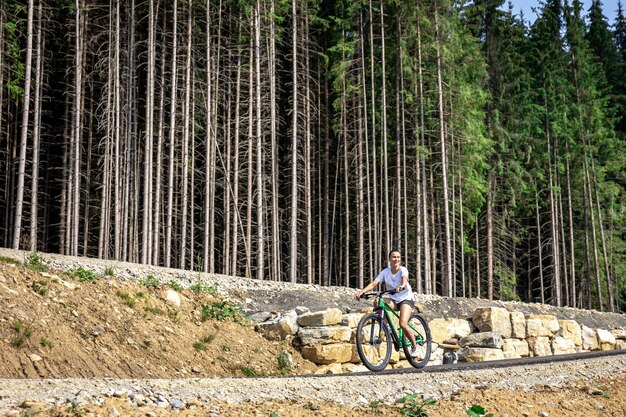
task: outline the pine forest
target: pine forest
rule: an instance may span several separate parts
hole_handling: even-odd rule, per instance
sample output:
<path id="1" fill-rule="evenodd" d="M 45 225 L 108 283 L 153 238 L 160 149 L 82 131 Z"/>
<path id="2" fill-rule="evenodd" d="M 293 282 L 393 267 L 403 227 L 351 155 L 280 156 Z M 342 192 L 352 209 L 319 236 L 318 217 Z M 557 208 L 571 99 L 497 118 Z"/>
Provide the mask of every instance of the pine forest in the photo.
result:
<path id="1" fill-rule="evenodd" d="M 599 0 L 584 8 L 578 0 L 542 0 L 532 23 L 502 0 L 108 0 L 0 0 L 0 247 L 134 262 L 266 280 L 362 288 L 386 266 L 389 249 L 400 249 L 413 289 L 420 293 L 542 303 L 608 311 L 626 311 L 626 18 L 620 1 L 615 22 L 610 24 Z"/>

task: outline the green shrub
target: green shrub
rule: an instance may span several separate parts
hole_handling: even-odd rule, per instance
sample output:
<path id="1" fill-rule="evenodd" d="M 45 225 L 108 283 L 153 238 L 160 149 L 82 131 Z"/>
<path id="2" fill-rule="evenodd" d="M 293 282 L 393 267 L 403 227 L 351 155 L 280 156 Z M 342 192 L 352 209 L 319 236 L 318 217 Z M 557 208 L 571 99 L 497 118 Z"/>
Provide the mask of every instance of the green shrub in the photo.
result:
<path id="1" fill-rule="evenodd" d="M 82 282 L 92 282 L 99 278 L 95 271 L 88 269 L 86 269 L 82 267 L 82 266 L 75 270 L 74 270 L 72 274 Z"/>
<path id="2" fill-rule="evenodd" d="M 196 293 L 207 293 L 211 295 L 216 296 L 217 294 L 217 287 L 206 284 L 200 283 L 196 283 L 192 285 L 191 284 L 190 289 Z"/>
<path id="3" fill-rule="evenodd" d="M 114 276 L 114 269 L 111 267 L 107 267 L 106 269 L 105 267 L 104 274 L 106 276 Z"/>
<path id="4" fill-rule="evenodd" d="M 14 323 L 13 328 L 16 334 L 13 343 L 14 346 L 20 348 L 32 335 L 34 330 L 30 325 L 26 325 L 20 320 L 18 320 Z"/>
<path id="5" fill-rule="evenodd" d="M 202 311 L 202 322 L 212 318 L 222 321 L 229 320 L 229 319 L 241 324 L 246 321 L 246 316 L 241 311 L 240 307 L 228 300 L 224 300 L 217 303 L 211 304 L 204 304 Z"/>
<path id="6" fill-rule="evenodd" d="M 432 405 L 436 404 L 436 400 L 432 399 L 428 399 L 422 400 L 418 398 L 418 394 L 408 394 L 398 400 L 398 402 L 404 404 L 401 409 L 402 414 L 407 416 L 414 417 L 427 417 L 428 413 L 425 408 Z"/>
<path id="7" fill-rule="evenodd" d="M 156 287 L 160 286 L 160 282 L 157 278 L 152 275 L 148 275 L 144 281 L 143 280 L 143 284 L 147 287 Z"/>
<path id="8" fill-rule="evenodd" d="M 182 289 L 182 287 L 180 283 L 174 280 L 170 280 L 167 285 L 176 291 L 180 292 Z"/>
<path id="9" fill-rule="evenodd" d="M 43 263 L 43 259 L 37 252 L 33 252 L 29 254 L 27 258 L 26 265 L 29 269 L 40 272 L 44 272 L 48 270 L 48 266 Z"/>
<path id="10" fill-rule="evenodd" d="M 52 341 L 44 337 L 43 336 L 40 340 L 40 344 L 43 346 L 51 348 L 53 345 Z"/>

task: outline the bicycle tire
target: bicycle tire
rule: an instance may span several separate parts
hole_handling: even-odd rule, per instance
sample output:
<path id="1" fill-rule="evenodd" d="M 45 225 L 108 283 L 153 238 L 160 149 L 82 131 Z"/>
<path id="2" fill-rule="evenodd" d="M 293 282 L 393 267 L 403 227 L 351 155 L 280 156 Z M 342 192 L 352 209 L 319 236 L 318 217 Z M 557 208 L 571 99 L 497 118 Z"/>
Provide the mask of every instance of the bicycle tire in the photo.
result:
<path id="1" fill-rule="evenodd" d="M 387 324 L 381 320 L 380 314 L 372 313 L 363 317 L 357 326 L 356 339 L 357 352 L 363 364 L 370 370 L 374 372 L 378 372 L 384 370 L 389 363 L 392 351 L 392 341 Z"/>
<path id="2" fill-rule="evenodd" d="M 417 344 L 417 348 L 420 355 L 417 357 L 411 357 L 411 351 L 412 347 L 406 334 L 403 332 L 402 339 L 402 343 L 404 352 L 406 358 L 412 366 L 419 369 L 427 365 L 430 358 L 432 346 L 432 341 L 429 327 L 424 317 L 414 311 L 410 316 L 409 323 L 410 325 L 417 330 L 414 334 Z"/>

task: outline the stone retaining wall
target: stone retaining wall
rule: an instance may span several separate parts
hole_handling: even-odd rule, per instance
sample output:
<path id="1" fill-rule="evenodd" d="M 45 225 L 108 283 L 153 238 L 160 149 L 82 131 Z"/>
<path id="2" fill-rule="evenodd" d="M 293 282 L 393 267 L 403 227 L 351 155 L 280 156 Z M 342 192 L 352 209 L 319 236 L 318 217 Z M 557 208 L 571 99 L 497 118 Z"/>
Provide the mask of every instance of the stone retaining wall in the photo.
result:
<path id="1" fill-rule="evenodd" d="M 455 351 L 458 361 L 481 361 L 564 354 L 597 350 L 626 349 L 626 327 L 611 329 L 591 328 L 570 319 L 561 319 L 549 314 L 527 314 L 498 307 L 481 307 L 475 309 L 470 318 L 433 318 L 429 323 L 433 344 L 430 364 L 441 364 L 446 351 Z M 345 373 L 365 370 L 357 354 L 355 342 L 355 330 L 364 313 L 344 313 L 336 307 L 312 313 L 302 306 L 292 310 L 271 316 L 267 313 L 253 316 L 257 330 L 270 340 L 289 340 L 301 353 L 303 357 L 319 365 L 319 373 Z M 393 368 L 410 366 L 401 353 L 393 351 L 391 363 Z"/>

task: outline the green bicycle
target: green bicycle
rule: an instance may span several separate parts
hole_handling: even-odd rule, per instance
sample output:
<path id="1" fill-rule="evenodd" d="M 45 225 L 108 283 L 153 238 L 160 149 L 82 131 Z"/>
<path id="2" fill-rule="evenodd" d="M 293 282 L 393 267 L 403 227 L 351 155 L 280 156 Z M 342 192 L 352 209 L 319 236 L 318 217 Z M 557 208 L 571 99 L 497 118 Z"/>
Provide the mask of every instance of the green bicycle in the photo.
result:
<path id="1" fill-rule="evenodd" d="M 427 364 L 430 358 L 432 343 L 429 327 L 424 317 L 414 311 L 411 315 L 408 324 L 414 334 L 418 351 L 418 356 L 411 356 L 411 344 L 410 340 L 401 328 L 397 328 L 393 323 L 391 313 L 399 320 L 399 313 L 394 310 L 384 300 L 382 296 L 388 294 L 396 292 L 392 290 L 365 293 L 360 297 L 368 299 L 372 297 L 377 297 L 375 311 L 363 317 L 357 326 L 356 339 L 357 351 L 362 362 L 370 370 L 376 372 L 384 370 L 389 363 L 392 352 L 392 342 L 396 351 L 403 349 L 406 358 L 414 368 L 422 368 Z"/>

